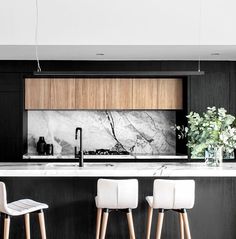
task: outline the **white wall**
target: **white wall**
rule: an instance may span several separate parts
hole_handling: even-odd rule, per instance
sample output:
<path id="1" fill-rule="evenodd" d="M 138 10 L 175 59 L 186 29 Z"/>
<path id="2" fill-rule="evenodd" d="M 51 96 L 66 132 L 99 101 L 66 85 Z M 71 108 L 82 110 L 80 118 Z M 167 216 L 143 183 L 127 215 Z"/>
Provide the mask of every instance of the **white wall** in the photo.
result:
<path id="1" fill-rule="evenodd" d="M 200 0 L 89 0 L 38 0 L 39 6 L 39 44 L 42 45 L 194 45 L 199 43 L 199 24 L 201 21 L 201 38 L 200 43 L 203 45 L 236 45 L 236 0 L 202 0 L 202 17 L 200 22 L 199 19 Z M 35 17 L 35 0 L 0 0 L 0 45 L 34 45 Z"/>

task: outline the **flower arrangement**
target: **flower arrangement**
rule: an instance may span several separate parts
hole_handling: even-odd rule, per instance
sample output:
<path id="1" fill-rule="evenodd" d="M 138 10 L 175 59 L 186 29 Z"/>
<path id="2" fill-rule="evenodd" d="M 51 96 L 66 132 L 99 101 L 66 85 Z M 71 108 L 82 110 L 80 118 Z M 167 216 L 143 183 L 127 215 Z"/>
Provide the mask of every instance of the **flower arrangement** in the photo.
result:
<path id="1" fill-rule="evenodd" d="M 232 153 L 236 146 L 236 122 L 235 117 L 227 113 L 227 112 L 224 108 L 208 107 L 206 112 L 201 115 L 195 112 L 191 112 L 187 117 L 188 121 L 188 127 L 180 126 L 175 126 L 179 139 L 187 137 L 188 141 L 187 146 L 190 148 L 192 157 L 200 157 L 204 155 L 205 150 L 210 148 L 214 148 L 223 147 L 224 152 Z"/>

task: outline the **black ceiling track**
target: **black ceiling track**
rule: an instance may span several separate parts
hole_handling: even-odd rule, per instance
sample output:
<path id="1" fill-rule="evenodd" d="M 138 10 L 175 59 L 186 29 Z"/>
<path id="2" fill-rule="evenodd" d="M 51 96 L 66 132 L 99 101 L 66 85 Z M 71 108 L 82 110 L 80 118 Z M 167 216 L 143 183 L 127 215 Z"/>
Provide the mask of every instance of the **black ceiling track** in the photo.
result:
<path id="1" fill-rule="evenodd" d="M 51 76 L 52 77 L 72 77 L 70 76 L 79 77 L 174 77 L 195 76 L 200 76 L 205 74 L 205 72 L 203 71 L 43 71 L 39 72 L 35 71 L 33 74 L 34 76 L 41 77 Z"/>

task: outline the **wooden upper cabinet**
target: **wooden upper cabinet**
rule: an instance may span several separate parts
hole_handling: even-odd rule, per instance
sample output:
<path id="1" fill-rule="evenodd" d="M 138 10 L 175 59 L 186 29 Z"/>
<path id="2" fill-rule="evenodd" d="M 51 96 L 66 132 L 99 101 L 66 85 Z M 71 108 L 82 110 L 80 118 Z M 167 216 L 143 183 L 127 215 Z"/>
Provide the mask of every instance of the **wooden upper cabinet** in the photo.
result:
<path id="1" fill-rule="evenodd" d="M 76 87 L 76 108 L 79 109 L 132 109 L 132 80 L 124 79 L 91 79 L 85 78 L 87 79 L 76 79 L 75 83 Z"/>
<path id="2" fill-rule="evenodd" d="M 183 92 L 182 79 L 162 79 L 138 78 L 134 79 L 120 78 L 106 78 L 102 79 L 98 78 L 54 79 L 39 79 L 25 79 L 25 109 L 97 109 L 152 109 L 183 109 Z"/>
<path id="3" fill-rule="evenodd" d="M 105 93 L 104 83 L 105 81 L 101 79 L 91 79 L 85 78 L 87 79 L 76 79 L 75 84 L 76 93 L 75 96 L 75 104 L 76 104 L 75 108 L 78 109 L 105 109 L 105 101 L 104 97 Z"/>
<path id="4" fill-rule="evenodd" d="M 132 79 L 107 79 L 105 83 L 105 94 L 106 92 L 105 99 L 105 108 L 108 109 L 132 109 L 133 107 L 132 103 L 133 93 L 132 86 L 133 84 Z"/>
<path id="5" fill-rule="evenodd" d="M 183 100 L 182 83 L 182 79 L 172 79 L 174 78 L 168 79 L 140 79 L 133 79 L 133 109 L 183 109 Z"/>
<path id="6" fill-rule="evenodd" d="M 50 109 L 74 109 L 75 107 L 75 79 L 52 79 L 51 82 L 51 92 L 50 97 L 51 105 Z"/>
<path id="7" fill-rule="evenodd" d="M 51 105 L 50 98 L 50 79 L 25 79 L 25 109 L 50 109 Z"/>
<path id="8" fill-rule="evenodd" d="M 46 79 L 25 79 L 25 109 L 75 109 L 75 79 Z"/>
<path id="9" fill-rule="evenodd" d="M 158 91 L 159 93 L 157 99 L 158 104 L 157 105 L 159 109 L 183 109 L 183 90 L 182 79 L 159 79 L 158 82 Z"/>
<path id="10" fill-rule="evenodd" d="M 133 109 L 155 109 L 157 106 L 157 93 L 158 95 L 157 88 L 157 80 L 149 79 L 134 79 L 133 82 Z"/>

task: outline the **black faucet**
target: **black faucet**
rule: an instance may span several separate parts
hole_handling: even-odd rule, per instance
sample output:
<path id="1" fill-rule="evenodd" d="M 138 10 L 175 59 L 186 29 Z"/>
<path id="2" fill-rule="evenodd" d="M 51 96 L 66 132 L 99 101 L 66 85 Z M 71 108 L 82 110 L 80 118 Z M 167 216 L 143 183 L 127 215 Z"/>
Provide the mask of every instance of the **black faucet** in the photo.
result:
<path id="1" fill-rule="evenodd" d="M 79 159 L 79 167 L 83 167 L 84 166 L 83 157 L 82 139 L 82 129 L 81 127 L 77 127 L 75 131 L 75 140 L 79 139 L 78 138 L 78 131 L 80 131 L 80 148 L 79 152 L 76 145 L 75 147 L 74 154 L 75 154 L 75 158 L 78 159 Z"/>

